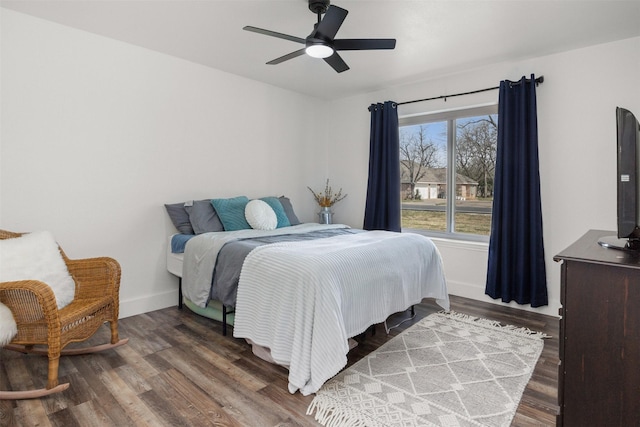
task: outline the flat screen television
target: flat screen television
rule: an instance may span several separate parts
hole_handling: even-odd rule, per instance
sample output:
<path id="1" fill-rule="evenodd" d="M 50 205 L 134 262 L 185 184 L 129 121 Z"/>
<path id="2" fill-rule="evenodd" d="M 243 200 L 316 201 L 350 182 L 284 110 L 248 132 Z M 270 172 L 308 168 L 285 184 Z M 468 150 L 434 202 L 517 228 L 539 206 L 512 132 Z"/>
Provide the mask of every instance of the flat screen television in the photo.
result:
<path id="1" fill-rule="evenodd" d="M 640 251 L 640 124 L 634 115 L 628 110 L 617 106 L 616 111 L 617 137 L 617 236 L 604 237 L 599 240 L 599 244 L 604 247 L 624 250 Z"/>

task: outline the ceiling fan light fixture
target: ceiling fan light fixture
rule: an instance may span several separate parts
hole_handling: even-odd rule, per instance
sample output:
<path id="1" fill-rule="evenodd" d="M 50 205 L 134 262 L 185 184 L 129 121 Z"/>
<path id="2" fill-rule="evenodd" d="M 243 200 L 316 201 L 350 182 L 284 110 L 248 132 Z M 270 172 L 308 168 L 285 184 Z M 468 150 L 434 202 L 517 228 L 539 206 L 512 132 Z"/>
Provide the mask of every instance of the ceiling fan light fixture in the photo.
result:
<path id="1" fill-rule="evenodd" d="M 338 73 L 349 70 L 349 66 L 344 61 L 338 52 L 345 51 L 395 49 L 396 39 L 335 39 L 336 35 L 349 11 L 330 4 L 330 0 L 308 0 L 310 10 L 317 15 L 317 21 L 312 32 L 306 38 L 302 38 L 256 27 L 248 26 L 243 27 L 244 30 L 303 44 L 304 47 L 265 63 L 269 65 L 275 65 L 306 54 L 314 58 L 321 58 Z"/>
<path id="2" fill-rule="evenodd" d="M 329 57 L 334 54 L 334 49 L 326 44 L 320 43 L 310 44 L 306 47 L 305 52 L 310 56 L 316 58 L 325 58 Z"/>

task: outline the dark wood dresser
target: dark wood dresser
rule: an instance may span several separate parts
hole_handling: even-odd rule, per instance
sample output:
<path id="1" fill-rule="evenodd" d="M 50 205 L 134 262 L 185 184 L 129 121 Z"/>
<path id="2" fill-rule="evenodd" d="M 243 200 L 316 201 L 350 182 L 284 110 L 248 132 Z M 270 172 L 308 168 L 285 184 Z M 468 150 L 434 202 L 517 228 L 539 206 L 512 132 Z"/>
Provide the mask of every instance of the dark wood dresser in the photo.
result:
<path id="1" fill-rule="evenodd" d="M 590 230 L 572 245 L 554 257 L 555 261 L 561 261 L 561 294 L 558 396 L 560 411 L 556 425 L 569 427 L 630 426 L 640 426 L 640 252 L 634 252 L 604 248 L 597 243 L 600 237 L 617 234 L 610 231 Z"/>

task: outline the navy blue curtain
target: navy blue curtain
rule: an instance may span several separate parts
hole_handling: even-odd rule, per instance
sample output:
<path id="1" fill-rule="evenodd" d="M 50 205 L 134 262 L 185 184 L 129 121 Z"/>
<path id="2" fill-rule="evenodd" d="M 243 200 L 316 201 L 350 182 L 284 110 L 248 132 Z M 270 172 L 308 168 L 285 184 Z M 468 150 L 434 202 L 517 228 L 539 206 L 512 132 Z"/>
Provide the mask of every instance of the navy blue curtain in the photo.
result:
<path id="1" fill-rule="evenodd" d="M 399 130 L 398 123 L 397 104 L 391 101 L 387 101 L 383 103 L 373 104 L 369 107 L 371 118 L 369 167 L 368 184 L 363 229 L 368 230 L 376 230 L 401 231 L 400 186 Z"/>
<path id="2" fill-rule="evenodd" d="M 490 238 L 486 293 L 494 299 L 501 298 L 503 302 L 515 301 L 520 304 L 531 304 L 532 308 L 548 304 L 544 250 L 540 190 L 535 79 L 532 74 L 530 79 L 523 78 L 518 82 L 502 81 L 500 85 L 499 100 L 498 133 L 491 234 Z"/>

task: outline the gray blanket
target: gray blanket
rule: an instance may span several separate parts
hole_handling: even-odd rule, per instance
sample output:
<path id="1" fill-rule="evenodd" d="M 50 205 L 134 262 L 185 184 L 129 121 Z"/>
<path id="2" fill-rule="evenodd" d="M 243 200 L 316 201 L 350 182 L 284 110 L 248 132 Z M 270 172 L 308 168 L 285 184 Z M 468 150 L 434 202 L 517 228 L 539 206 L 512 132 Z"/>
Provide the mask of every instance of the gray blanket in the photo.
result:
<path id="1" fill-rule="evenodd" d="M 236 303 L 237 289 L 240 274 L 245 257 L 256 247 L 268 244 L 280 242 L 305 241 L 330 237 L 340 235 L 358 233 L 364 231 L 359 229 L 341 228 L 337 229 L 319 230 L 301 234 L 291 234 L 267 236 L 240 239 L 226 243 L 219 252 L 213 274 L 210 298 L 216 300 L 221 301 L 226 307 L 235 307 Z"/>

